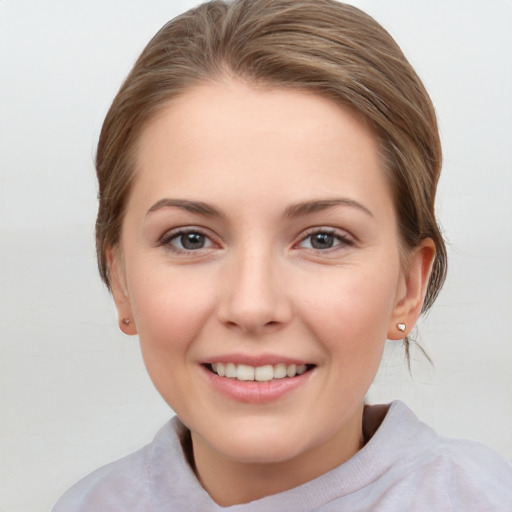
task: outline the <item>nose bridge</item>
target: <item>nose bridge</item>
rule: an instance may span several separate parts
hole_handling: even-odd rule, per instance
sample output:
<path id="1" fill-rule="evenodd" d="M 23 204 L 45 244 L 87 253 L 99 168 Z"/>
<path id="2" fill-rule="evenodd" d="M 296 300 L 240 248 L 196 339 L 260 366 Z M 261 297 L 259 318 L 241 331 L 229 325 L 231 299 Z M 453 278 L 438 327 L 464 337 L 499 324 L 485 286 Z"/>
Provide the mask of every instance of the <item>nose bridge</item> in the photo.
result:
<path id="1" fill-rule="evenodd" d="M 226 292 L 221 309 L 223 321 L 231 325 L 235 325 L 245 332 L 255 332 L 265 328 L 276 327 L 285 323 L 289 320 L 291 309 L 286 296 L 286 290 L 279 285 L 280 261 L 272 247 L 259 243 L 255 240 L 249 240 L 237 250 L 233 252 L 226 278 Z"/>

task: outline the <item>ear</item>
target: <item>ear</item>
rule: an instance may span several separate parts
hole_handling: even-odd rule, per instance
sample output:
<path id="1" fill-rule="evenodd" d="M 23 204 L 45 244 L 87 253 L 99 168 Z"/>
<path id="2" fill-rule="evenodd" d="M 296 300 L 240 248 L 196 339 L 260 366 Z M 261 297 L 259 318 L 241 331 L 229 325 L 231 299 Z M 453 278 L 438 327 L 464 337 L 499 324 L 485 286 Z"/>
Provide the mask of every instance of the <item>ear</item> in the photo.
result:
<path id="1" fill-rule="evenodd" d="M 133 335 L 137 334 L 131 303 L 127 287 L 124 268 L 118 248 L 111 247 L 107 249 L 107 259 L 109 267 L 110 284 L 112 293 L 118 314 L 118 324 L 122 332 L 128 335 Z"/>
<path id="2" fill-rule="evenodd" d="M 393 340 L 397 340 L 402 339 L 410 333 L 421 313 L 433 262 L 435 255 L 435 245 L 432 239 L 428 238 L 422 241 L 419 246 L 412 250 L 409 256 L 408 266 L 403 276 L 400 284 L 395 307 L 392 314 L 388 328 L 388 339 Z"/>

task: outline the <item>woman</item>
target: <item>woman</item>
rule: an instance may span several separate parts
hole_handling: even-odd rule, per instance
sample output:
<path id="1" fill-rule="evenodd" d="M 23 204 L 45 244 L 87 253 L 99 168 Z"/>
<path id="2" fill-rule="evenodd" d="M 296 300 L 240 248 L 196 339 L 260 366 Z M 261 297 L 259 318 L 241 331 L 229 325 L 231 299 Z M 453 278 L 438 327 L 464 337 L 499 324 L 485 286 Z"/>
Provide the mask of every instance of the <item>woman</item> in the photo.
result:
<path id="1" fill-rule="evenodd" d="M 102 278 L 113 293 L 123 333 L 139 336 L 145 363 L 156 388 L 177 415 L 145 449 L 95 472 L 69 491 L 54 510 L 215 510 L 226 506 L 236 510 L 508 510 L 512 505 L 512 469 L 500 456 L 476 444 L 441 439 L 398 401 L 390 406 L 365 406 L 364 398 L 378 368 L 386 339 L 405 341 L 421 312 L 431 307 L 444 281 L 447 254 L 434 214 L 435 193 L 441 165 L 441 152 L 434 110 L 425 89 L 396 44 L 376 22 L 357 9 L 330 1 L 255 0 L 208 3 L 169 22 L 146 47 L 115 99 L 102 127 L 97 156 L 100 203 L 97 222 L 98 257 Z"/>

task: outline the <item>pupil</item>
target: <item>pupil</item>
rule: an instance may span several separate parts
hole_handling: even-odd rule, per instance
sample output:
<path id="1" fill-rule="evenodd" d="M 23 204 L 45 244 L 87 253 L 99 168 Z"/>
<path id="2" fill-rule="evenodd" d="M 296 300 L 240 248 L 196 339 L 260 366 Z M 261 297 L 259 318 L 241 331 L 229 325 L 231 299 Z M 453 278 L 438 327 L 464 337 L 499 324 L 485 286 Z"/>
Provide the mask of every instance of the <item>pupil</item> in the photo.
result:
<path id="1" fill-rule="evenodd" d="M 333 235 L 326 233 L 318 233 L 313 236 L 311 243 L 313 248 L 318 249 L 322 249 L 331 248 L 333 245 L 334 239 Z"/>
<path id="2" fill-rule="evenodd" d="M 198 233 L 188 233 L 181 236 L 181 240 L 182 246 L 186 249 L 201 249 L 204 245 L 204 236 Z"/>

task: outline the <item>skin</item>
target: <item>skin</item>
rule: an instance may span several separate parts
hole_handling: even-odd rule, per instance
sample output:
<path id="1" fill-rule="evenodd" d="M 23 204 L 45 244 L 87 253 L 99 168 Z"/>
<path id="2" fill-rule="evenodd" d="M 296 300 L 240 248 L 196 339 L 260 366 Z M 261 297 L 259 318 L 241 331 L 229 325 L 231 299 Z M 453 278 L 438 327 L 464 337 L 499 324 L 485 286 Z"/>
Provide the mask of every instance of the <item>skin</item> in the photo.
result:
<path id="1" fill-rule="evenodd" d="M 113 291 L 123 332 L 139 335 L 144 361 L 156 388 L 191 431 L 196 475 L 214 500 L 224 506 L 246 502 L 295 487 L 326 472 L 352 457 L 362 446 L 362 414 L 365 395 L 378 369 L 386 338 L 400 340 L 411 329 L 419 316 L 434 252 L 432 240 L 426 240 L 407 255 L 408 268 L 401 267 L 400 242 L 395 211 L 373 133 L 358 116 L 315 94 L 281 89 L 254 88 L 236 80 L 227 80 L 194 88 L 171 102 L 147 125 L 139 141 L 135 180 L 127 205 L 119 249 L 109 250 Z M 244 403 L 218 392 L 205 377 L 204 362 L 243 355 L 249 357 L 295 358 L 315 366 L 295 389 L 267 403 Z M 183 248 L 182 228 L 195 232 L 199 244 L 192 249 Z M 398 322 L 408 325 L 406 333 L 397 330 Z"/>

